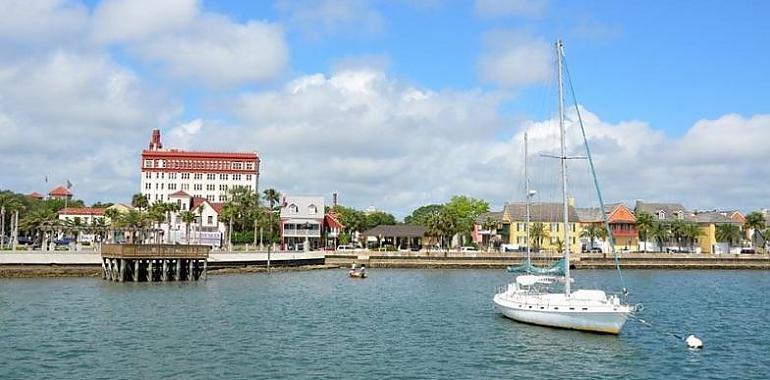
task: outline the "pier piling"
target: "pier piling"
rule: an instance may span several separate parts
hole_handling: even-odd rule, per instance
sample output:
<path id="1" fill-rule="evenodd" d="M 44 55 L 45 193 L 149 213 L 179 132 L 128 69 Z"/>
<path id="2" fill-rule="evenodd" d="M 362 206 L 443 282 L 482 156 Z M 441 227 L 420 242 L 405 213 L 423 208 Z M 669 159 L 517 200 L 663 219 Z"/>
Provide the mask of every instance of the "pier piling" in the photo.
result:
<path id="1" fill-rule="evenodd" d="M 102 246 L 102 279 L 119 282 L 130 281 L 136 282 L 145 281 L 152 282 L 158 279 L 163 282 L 170 281 L 185 281 L 206 280 L 207 262 L 210 247 L 194 245 L 156 245 L 106 244 Z"/>

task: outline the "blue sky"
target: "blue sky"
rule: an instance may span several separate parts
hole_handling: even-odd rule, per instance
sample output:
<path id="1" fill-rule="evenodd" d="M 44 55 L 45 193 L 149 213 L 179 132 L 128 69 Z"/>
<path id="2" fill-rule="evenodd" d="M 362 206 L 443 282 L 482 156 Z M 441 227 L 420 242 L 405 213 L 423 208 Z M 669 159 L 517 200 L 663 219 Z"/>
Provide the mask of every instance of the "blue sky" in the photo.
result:
<path id="1" fill-rule="evenodd" d="M 552 45 L 556 38 L 565 39 L 566 55 L 610 201 L 675 201 L 697 209 L 726 208 L 753 209 L 765 207 L 770 171 L 765 143 L 770 137 L 770 119 L 764 90 L 769 87 L 770 39 L 764 19 L 770 9 L 766 2 L 473 0 L 463 1 L 419 0 L 218 1 L 176 0 L 0 0 L 0 148 L 0 188 L 45 192 L 40 179 L 47 175 L 54 181 L 73 180 L 77 196 L 90 201 L 124 201 L 139 190 L 138 155 L 153 128 L 161 128 L 166 146 L 189 149 L 258 151 L 262 158 L 261 188 L 274 187 L 284 193 L 312 195 L 339 192 L 342 202 L 361 209 L 371 205 L 402 216 L 423 204 L 444 202 L 457 193 L 489 200 L 494 208 L 517 198 L 514 178 L 521 176 L 521 135 L 528 129 L 536 147 L 548 134 L 555 108 Z"/>

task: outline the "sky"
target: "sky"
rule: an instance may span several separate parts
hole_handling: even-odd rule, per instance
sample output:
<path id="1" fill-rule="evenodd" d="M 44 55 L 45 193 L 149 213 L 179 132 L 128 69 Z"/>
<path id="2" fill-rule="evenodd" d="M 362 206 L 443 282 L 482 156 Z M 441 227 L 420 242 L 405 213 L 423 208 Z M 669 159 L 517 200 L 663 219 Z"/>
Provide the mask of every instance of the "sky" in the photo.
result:
<path id="1" fill-rule="evenodd" d="M 536 153 L 555 150 L 556 93 L 553 42 L 564 39 L 566 60 L 606 201 L 632 203 L 636 200 L 683 203 L 689 209 L 737 209 L 746 211 L 767 207 L 770 181 L 770 112 L 765 92 L 770 86 L 770 37 L 763 18 L 770 10 L 770 3 L 751 1 L 661 1 L 427 0 L 207 1 L 185 0 L 0 0 L 0 189 L 42 193 L 70 179 L 75 197 L 90 202 L 126 202 L 139 190 L 139 158 L 153 128 L 160 128 L 165 146 L 192 150 L 257 151 L 262 159 L 260 189 L 272 187 L 285 194 L 330 196 L 336 191 L 342 204 L 361 209 L 372 206 L 402 217 L 423 204 L 442 203 L 459 194 L 488 200 L 493 209 L 523 197 L 523 133 L 530 132 L 530 167 L 537 172 L 553 165 Z M 579 130 L 571 97 L 567 101 L 568 149 L 579 153 Z M 532 180 L 543 196 L 559 193 L 555 181 L 537 173 Z M 571 163 L 570 183 L 576 188 L 588 187 L 583 163 Z"/>

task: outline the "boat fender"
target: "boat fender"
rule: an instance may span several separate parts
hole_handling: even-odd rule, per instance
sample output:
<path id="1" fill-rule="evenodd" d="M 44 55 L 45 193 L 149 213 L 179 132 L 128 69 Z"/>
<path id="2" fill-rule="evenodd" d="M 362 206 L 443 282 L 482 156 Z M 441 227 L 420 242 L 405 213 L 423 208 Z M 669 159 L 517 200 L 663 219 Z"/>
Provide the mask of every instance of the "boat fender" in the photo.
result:
<path id="1" fill-rule="evenodd" d="M 689 348 L 694 349 L 700 349 L 704 346 L 702 340 L 693 335 L 689 335 L 685 340 Z"/>
<path id="2" fill-rule="evenodd" d="M 633 311 L 635 313 L 639 313 L 643 311 L 644 309 L 644 305 L 640 303 L 639 303 L 635 305 L 634 304 L 632 312 Z"/>

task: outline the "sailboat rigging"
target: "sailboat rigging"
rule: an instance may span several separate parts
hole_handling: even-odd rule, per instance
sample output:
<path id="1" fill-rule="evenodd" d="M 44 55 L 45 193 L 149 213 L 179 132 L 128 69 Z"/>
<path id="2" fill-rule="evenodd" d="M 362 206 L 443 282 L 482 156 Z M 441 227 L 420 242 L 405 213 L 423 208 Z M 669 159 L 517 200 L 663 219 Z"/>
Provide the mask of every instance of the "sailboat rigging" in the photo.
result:
<path id="1" fill-rule="evenodd" d="M 570 261 L 571 231 L 569 217 L 567 178 L 567 160 L 573 158 L 567 156 L 566 146 L 563 89 L 563 44 L 560 39 L 556 44 L 558 91 L 558 110 L 560 141 L 560 155 L 556 156 L 561 162 L 561 183 L 564 233 L 563 256 L 563 274 L 546 275 L 531 265 L 529 251 L 523 274 L 519 276 L 493 297 L 493 303 L 505 316 L 516 321 L 553 327 L 618 334 L 633 311 L 633 307 L 623 303 L 618 295 L 609 295 L 602 290 L 590 289 L 571 290 L 572 280 L 569 265 Z M 581 120 L 581 128 L 597 191 L 602 201 L 585 134 Z M 551 291 L 548 287 L 554 283 L 564 283 L 564 292 Z M 529 199 L 530 195 L 527 182 L 527 214 L 529 217 Z"/>

